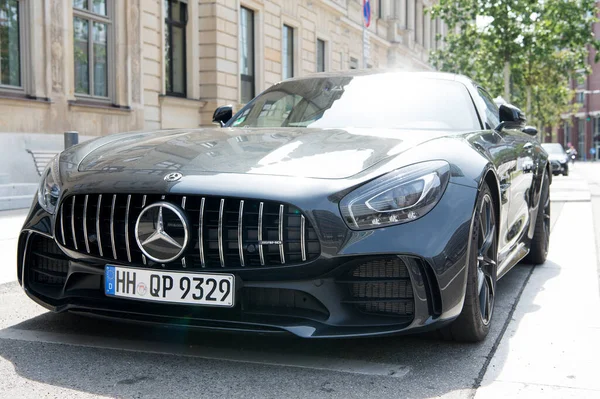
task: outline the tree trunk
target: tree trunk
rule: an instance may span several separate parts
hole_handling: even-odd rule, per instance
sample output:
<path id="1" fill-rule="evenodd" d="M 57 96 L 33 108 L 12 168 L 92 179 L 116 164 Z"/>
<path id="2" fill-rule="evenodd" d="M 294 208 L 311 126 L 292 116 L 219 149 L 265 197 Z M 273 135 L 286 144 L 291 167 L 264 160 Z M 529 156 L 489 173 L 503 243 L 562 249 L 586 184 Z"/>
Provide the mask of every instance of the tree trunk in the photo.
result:
<path id="1" fill-rule="evenodd" d="M 504 68 L 504 100 L 509 103 L 510 103 L 510 77 L 511 73 L 510 68 L 510 63 L 509 61 L 505 61 Z"/>
<path id="2" fill-rule="evenodd" d="M 530 86 L 527 86 L 526 89 L 526 117 L 529 118 L 531 117 L 532 103 L 532 90 Z"/>

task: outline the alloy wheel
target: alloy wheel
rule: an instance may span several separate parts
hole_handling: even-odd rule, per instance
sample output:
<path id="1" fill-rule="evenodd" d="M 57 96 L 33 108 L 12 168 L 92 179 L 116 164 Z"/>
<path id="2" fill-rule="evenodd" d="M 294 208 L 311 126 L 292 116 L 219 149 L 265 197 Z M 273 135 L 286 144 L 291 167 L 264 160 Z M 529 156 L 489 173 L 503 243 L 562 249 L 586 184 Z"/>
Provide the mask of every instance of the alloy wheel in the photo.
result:
<path id="1" fill-rule="evenodd" d="M 481 318 L 485 326 L 489 323 L 492 316 L 495 296 L 496 280 L 496 264 L 497 252 L 496 237 L 496 227 L 494 211 L 491 197 L 486 194 L 483 199 L 480 206 L 478 218 L 479 225 L 477 267 L 478 292 Z"/>
<path id="2" fill-rule="evenodd" d="M 550 196 L 546 195 L 543 211 L 543 224 L 545 236 L 544 239 L 545 240 L 544 245 L 544 250 L 546 254 L 548 251 L 549 245 L 550 231 L 551 219 Z"/>

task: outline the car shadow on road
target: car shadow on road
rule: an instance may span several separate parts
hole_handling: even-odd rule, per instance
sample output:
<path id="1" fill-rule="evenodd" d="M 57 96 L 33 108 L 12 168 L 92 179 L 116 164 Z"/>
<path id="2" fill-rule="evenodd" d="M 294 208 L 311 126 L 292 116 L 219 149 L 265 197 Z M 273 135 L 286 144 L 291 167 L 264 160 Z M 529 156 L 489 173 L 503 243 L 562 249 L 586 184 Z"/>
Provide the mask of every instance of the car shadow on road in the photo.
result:
<path id="1" fill-rule="evenodd" d="M 73 315 L 45 313 L 4 330 L 0 330 L 0 357 L 9 361 L 21 377 L 46 384 L 77 390 L 97 395 L 132 397 L 138 395 L 152 397 L 163 386 L 181 378 L 191 379 L 187 383 L 203 385 L 211 378 L 206 372 L 218 372 L 218 378 L 225 384 L 239 384 L 240 374 L 261 376 L 261 383 L 277 384 L 279 393 L 292 388 L 294 376 L 303 376 L 311 381 L 305 395 L 314 397 L 327 396 L 335 390 L 339 396 L 348 384 L 387 384 L 398 396 L 423 397 L 439 396 L 457 391 L 470 391 L 479 384 L 486 368 L 513 314 L 516 303 L 532 270 L 532 265 L 518 265 L 499 282 L 494 319 L 489 336 L 484 342 L 476 344 L 462 344 L 440 340 L 437 334 L 358 339 L 320 340 L 304 340 L 288 336 L 266 336 L 214 333 L 177 328 L 152 327 L 85 318 Z M 330 374 L 317 367 L 310 369 L 311 357 L 318 366 L 323 359 L 334 359 L 340 361 L 358 361 L 402 367 L 407 375 L 401 378 L 357 373 L 339 373 L 333 382 Z M 54 337 L 66 337 L 64 341 L 22 339 L 2 339 L 3 333 L 9 331 L 13 334 L 39 332 L 41 339 L 48 333 Z M 304 359 L 302 368 L 275 366 L 264 361 L 274 354 L 285 357 L 288 365 L 294 366 L 299 356 Z M 245 353 L 247 362 L 223 362 L 218 353 Z M 118 349 L 96 348 L 96 343 L 108 338 L 125 343 Z M 210 348 L 213 359 L 203 359 L 203 348 Z M 231 391 L 232 396 L 247 394 L 249 386 L 237 392 Z M 346 397 L 353 397 L 359 394 L 361 389 L 346 392 Z"/>

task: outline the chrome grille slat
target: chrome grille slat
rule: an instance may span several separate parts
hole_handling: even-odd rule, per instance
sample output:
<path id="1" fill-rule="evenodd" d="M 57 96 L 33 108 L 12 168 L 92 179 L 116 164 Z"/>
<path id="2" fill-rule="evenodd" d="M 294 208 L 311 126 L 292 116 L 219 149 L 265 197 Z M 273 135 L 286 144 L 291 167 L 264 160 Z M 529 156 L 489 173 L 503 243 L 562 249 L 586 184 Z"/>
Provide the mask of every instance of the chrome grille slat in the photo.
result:
<path id="1" fill-rule="evenodd" d="M 66 245 L 66 239 L 64 229 L 64 202 L 62 206 L 61 204 L 61 213 L 60 222 L 61 232 L 62 242 L 65 247 Z"/>
<path id="2" fill-rule="evenodd" d="M 260 261 L 261 266 L 264 266 L 265 262 L 264 261 L 264 255 L 263 246 L 261 242 L 263 241 L 262 227 L 263 223 L 263 213 L 264 203 L 260 202 L 259 208 L 258 223 L 258 241 L 259 241 L 258 245 Z"/>
<path id="3" fill-rule="evenodd" d="M 87 209 L 88 205 L 89 195 L 85 195 L 84 203 L 83 216 L 83 228 L 86 251 L 89 255 L 90 251 L 89 242 L 87 228 Z"/>
<path id="4" fill-rule="evenodd" d="M 218 242 L 219 256 L 221 267 L 225 266 L 224 258 L 223 243 L 223 213 L 225 201 L 225 199 L 221 199 L 220 202 L 219 212 L 218 227 Z"/>
<path id="5" fill-rule="evenodd" d="M 78 246 L 76 237 L 75 222 L 75 210 L 76 196 L 73 196 L 73 198 L 71 208 L 71 223 L 72 237 L 74 244 L 75 249 L 78 250 Z"/>
<path id="6" fill-rule="evenodd" d="M 306 261 L 306 248 L 305 225 L 306 221 L 304 215 L 301 215 L 301 224 L 300 228 L 301 230 L 300 234 L 301 244 L 301 253 L 302 261 Z"/>
<path id="7" fill-rule="evenodd" d="M 100 222 L 101 206 L 102 199 L 102 195 L 101 193 L 98 197 L 97 205 L 96 220 L 96 236 L 98 245 L 99 253 L 101 257 L 103 256 L 103 252 L 101 240 Z"/>
<path id="8" fill-rule="evenodd" d="M 114 225 L 114 221 L 115 205 L 117 196 L 115 193 L 112 198 L 111 208 L 110 219 L 110 228 L 111 244 L 113 256 L 114 259 L 117 260 L 117 255 L 115 241 Z"/>
<path id="9" fill-rule="evenodd" d="M 283 239 L 284 209 L 284 205 L 280 203 L 279 212 L 278 234 L 279 246 L 279 248 L 281 264 L 285 264 L 285 257 Z"/>
<path id="10" fill-rule="evenodd" d="M 240 260 L 240 264 L 243 268 L 245 266 L 243 248 L 243 218 L 244 200 L 240 200 L 240 203 L 238 219 L 238 230 L 237 234 L 238 242 L 238 248 Z"/>
<path id="11" fill-rule="evenodd" d="M 183 196 L 181 204 L 182 209 L 185 210 L 186 206 L 186 196 Z"/>
<path id="12" fill-rule="evenodd" d="M 199 216 L 199 253 L 201 265 L 201 267 L 205 268 L 204 246 L 203 223 L 205 204 L 205 200 L 204 196 L 201 200 L 201 202 Z"/>
<path id="13" fill-rule="evenodd" d="M 125 217 L 125 241 L 127 256 L 128 262 L 131 262 L 131 255 L 129 239 L 129 218 L 131 199 L 131 195 L 128 195 L 126 206 Z"/>

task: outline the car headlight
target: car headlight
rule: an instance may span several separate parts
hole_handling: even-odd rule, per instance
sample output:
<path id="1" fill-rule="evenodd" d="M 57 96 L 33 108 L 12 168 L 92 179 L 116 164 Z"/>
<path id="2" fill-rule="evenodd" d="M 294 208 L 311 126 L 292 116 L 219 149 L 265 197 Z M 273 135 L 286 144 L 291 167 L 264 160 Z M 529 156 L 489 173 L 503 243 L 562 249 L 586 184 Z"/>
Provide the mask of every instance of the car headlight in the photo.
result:
<path id="1" fill-rule="evenodd" d="M 444 161 L 429 161 L 408 166 L 389 173 L 370 182 L 358 188 L 343 198 L 339 205 L 344 219 L 350 228 L 360 230 L 371 229 L 409 222 L 421 217 L 434 208 L 442 196 L 449 180 L 450 172 L 450 165 Z"/>
<path id="2" fill-rule="evenodd" d="M 61 190 L 59 172 L 59 157 L 57 154 L 49 163 L 43 173 L 38 190 L 38 201 L 41 207 L 49 213 L 54 214 Z"/>

